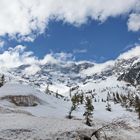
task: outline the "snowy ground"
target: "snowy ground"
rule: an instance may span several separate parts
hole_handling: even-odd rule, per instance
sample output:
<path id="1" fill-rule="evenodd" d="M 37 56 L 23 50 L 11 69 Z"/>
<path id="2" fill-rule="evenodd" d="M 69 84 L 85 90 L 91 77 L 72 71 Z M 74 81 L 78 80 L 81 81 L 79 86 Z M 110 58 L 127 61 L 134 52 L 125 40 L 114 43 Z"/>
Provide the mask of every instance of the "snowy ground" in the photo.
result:
<path id="1" fill-rule="evenodd" d="M 64 118 L 60 119 L 59 117 L 57 120 L 55 116 L 55 118 L 45 117 L 37 117 L 24 114 L 20 113 L 2 113 L 4 114 L 0 114 L 0 139 L 4 140 L 51 140 L 55 140 L 59 138 L 62 140 L 75 140 L 77 134 L 85 134 L 93 132 L 97 129 L 101 127 L 105 122 L 104 123 L 98 120 L 95 120 L 95 124 L 94 126 L 90 128 L 85 125 L 84 125 L 82 120 L 71 120 Z M 140 136 L 139 132 L 140 128 L 136 127 L 130 128 L 132 127 L 128 127 L 124 126 L 126 127 L 116 127 L 105 129 L 104 130 L 108 138 L 112 138 L 112 140 L 138 140 Z"/>
<path id="2" fill-rule="evenodd" d="M 83 112 L 84 114 L 84 106 L 82 105 L 77 108 L 73 113 L 74 119 L 66 119 L 66 115 L 67 115 L 71 106 L 71 103 L 62 99 L 58 99 L 50 95 L 47 95 L 26 85 L 17 84 L 13 84 L 9 83 L 11 84 L 6 84 L 0 88 L 0 98 L 10 95 L 24 95 L 28 96 L 29 95 L 33 95 L 37 97 L 43 101 L 43 104 L 38 105 L 33 107 L 18 107 L 8 101 L 4 100 L 0 100 L 0 139 L 12 140 L 16 139 L 17 140 L 24 140 L 22 139 L 31 140 L 40 140 L 38 139 L 45 140 L 47 139 L 54 140 L 57 138 L 75 140 L 75 136 L 77 132 L 82 131 L 85 133 L 92 131 L 92 132 L 99 128 L 112 122 L 118 120 L 123 120 L 125 123 L 125 125 L 112 127 L 104 130 L 108 137 L 112 137 L 112 140 L 139 140 L 140 136 L 139 131 L 140 133 L 140 122 L 137 117 L 136 113 L 127 111 L 118 104 L 111 103 L 112 108 L 112 112 L 106 111 L 105 109 L 106 103 L 102 102 L 95 102 L 94 105 L 95 109 L 93 115 L 93 127 L 87 127 L 84 123 Z"/>
<path id="3" fill-rule="evenodd" d="M 20 139 L 18 140 L 27 139 L 37 139 L 35 140 L 41 139 L 45 139 L 51 137 L 52 137 L 58 133 L 63 133 L 69 131 L 74 131 L 82 129 L 87 128 L 85 125 L 80 122 L 75 120 L 61 119 L 52 118 L 44 117 L 36 117 L 24 114 L 22 114 L 16 113 L 18 114 L 13 113 L 7 114 L 0 114 L 0 138 L 4 138 L 12 140 L 13 139 Z M 22 130 L 21 131 L 21 132 L 18 131 Z"/>

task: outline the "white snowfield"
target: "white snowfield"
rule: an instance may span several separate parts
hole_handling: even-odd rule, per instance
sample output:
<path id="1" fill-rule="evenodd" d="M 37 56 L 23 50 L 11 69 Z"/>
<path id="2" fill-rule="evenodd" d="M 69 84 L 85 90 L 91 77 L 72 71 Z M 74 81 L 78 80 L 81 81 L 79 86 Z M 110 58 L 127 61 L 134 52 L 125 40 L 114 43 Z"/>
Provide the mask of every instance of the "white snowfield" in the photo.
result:
<path id="1" fill-rule="evenodd" d="M 15 105 L 10 103 L 5 100 L 0 101 L 0 105 L 5 106 L 10 109 L 19 109 L 27 111 L 33 115 L 38 116 L 54 116 L 58 117 L 58 118 L 63 116 L 64 117 L 69 109 L 68 104 L 64 101 L 56 98 L 50 95 L 48 95 L 44 93 L 39 91 L 40 90 L 35 90 L 33 87 L 26 85 L 15 83 L 8 83 L 1 87 L 0 90 L 0 98 L 8 96 L 27 96 L 32 95 L 36 97 L 41 100 L 42 103 L 37 105 L 38 106 L 32 107 L 18 107 Z"/>
<path id="2" fill-rule="evenodd" d="M 70 105 L 65 101 L 58 99 L 54 97 L 41 92 L 27 85 L 23 85 L 15 83 L 9 83 L 4 85 L 4 86 L 0 88 L 0 139 L 4 139 L 13 140 L 15 139 L 20 140 L 27 139 L 31 140 L 36 139 L 36 140 L 41 139 L 50 139 L 55 140 L 55 137 L 57 137 L 57 134 L 66 132 L 77 131 L 82 130 L 87 128 L 89 129 L 83 122 L 82 120 L 74 120 L 66 119 L 66 116 L 68 113 Z M 33 107 L 19 107 L 11 103 L 7 100 L 3 100 L 1 99 L 2 97 L 11 96 L 29 96 L 31 95 L 35 96 L 43 101 L 43 104 L 38 105 Z"/>
<path id="3" fill-rule="evenodd" d="M 83 129 L 89 128 L 85 126 L 82 122 L 74 120 L 70 120 L 65 118 L 61 119 L 54 116 L 56 118 L 43 117 L 38 117 L 30 116 L 25 114 L 21 114 L 17 113 L 18 114 L 9 113 L 11 114 L 0 114 L 0 138 L 6 138 L 12 140 L 34 140 L 43 140 L 48 139 L 55 140 L 55 137 L 57 137 L 57 134 L 66 132 L 77 131 Z"/>
<path id="4" fill-rule="evenodd" d="M 21 140 L 25 139 L 30 140 L 37 140 L 41 139 L 42 140 L 47 139 L 54 140 L 58 137 L 67 140 L 75 140 L 65 135 L 66 132 L 71 132 L 95 130 L 106 124 L 110 123 L 115 120 L 120 119 L 129 123 L 129 128 L 116 128 L 120 135 L 117 134 L 115 129 L 107 131 L 108 135 L 112 135 L 116 137 L 112 140 L 120 140 L 118 139 L 125 140 L 138 140 L 140 136 L 139 131 L 139 121 L 137 118 L 137 114 L 132 112 L 127 111 L 118 104 L 111 103 L 112 107 L 112 113 L 105 110 L 106 103 L 98 102 L 94 103 L 95 109 L 93 115 L 93 121 L 94 125 L 93 127 L 89 127 L 84 124 L 83 114 L 85 110 L 83 105 L 79 106 L 73 113 L 74 119 L 69 120 L 66 117 L 70 109 L 71 105 L 70 101 L 63 101 L 63 99 L 58 99 L 52 96 L 41 92 L 27 85 L 23 85 L 18 83 L 8 83 L 0 88 L 0 98 L 7 96 L 28 96 L 32 95 L 42 100 L 44 104 L 40 104 L 36 106 L 30 107 L 19 107 L 5 99 L 0 101 L 0 138 L 4 140 L 4 139 L 9 140 Z M 85 87 L 81 87 L 84 89 Z"/>

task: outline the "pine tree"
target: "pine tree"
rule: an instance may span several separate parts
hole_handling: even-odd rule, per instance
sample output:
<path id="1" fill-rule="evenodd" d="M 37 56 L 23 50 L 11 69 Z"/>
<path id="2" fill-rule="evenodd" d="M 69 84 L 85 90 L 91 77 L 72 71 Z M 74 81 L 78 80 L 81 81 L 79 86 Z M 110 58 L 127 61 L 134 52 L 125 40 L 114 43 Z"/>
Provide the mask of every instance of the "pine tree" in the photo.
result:
<path id="1" fill-rule="evenodd" d="M 80 103 L 83 104 L 84 98 L 83 92 L 80 96 Z"/>
<path id="2" fill-rule="evenodd" d="M 97 102 L 97 99 L 95 97 L 94 102 Z"/>
<path id="3" fill-rule="evenodd" d="M 72 112 L 76 109 L 77 105 L 76 106 L 77 102 L 77 98 L 76 93 L 71 99 L 72 105 L 70 109 L 69 113 L 67 117 L 70 119 L 72 118 Z"/>
<path id="4" fill-rule="evenodd" d="M 109 101 L 111 99 L 110 94 L 108 91 L 107 98 L 106 100 Z"/>
<path id="5" fill-rule="evenodd" d="M 74 105 L 72 105 L 69 112 L 68 117 L 70 120 L 72 117 L 72 113 L 76 108 L 76 106 Z"/>
<path id="6" fill-rule="evenodd" d="M 111 112 L 112 111 L 111 106 L 112 105 L 108 102 L 107 101 L 106 110 Z"/>
<path id="7" fill-rule="evenodd" d="M 72 97 L 71 92 L 71 87 L 69 90 L 69 94 L 70 98 Z"/>
<path id="8" fill-rule="evenodd" d="M 140 100 L 138 96 L 136 96 L 135 99 L 135 109 L 138 114 L 140 120 Z"/>
<path id="9" fill-rule="evenodd" d="M 127 97 L 125 95 L 121 95 L 122 102 L 121 103 L 122 106 L 126 106 Z"/>
<path id="10" fill-rule="evenodd" d="M 117 101 L 120 102 L 121 101 L 118 91 L 116 94 Z"/>
<path id="11" fill-rule="evenodd" d="M 72 103 L 72 104 L 76 106 L 77 105 L 79 101 L 78 102 L 78 97 L 75 93 L 71 99 Z"/>
<path id="12" fill-rule="evenodd" d="M 113 99 L 115 104 L 118 103 L 115 93 L 113 93 Z"/>
<path id="13" fill-rule="evenodd" d="M 135 99 L 132 94 L 129 94 L 128 98 L 129 102 L 129 107 L 134 106 L 135 102 L 134 104 Z"/>
<path id="14" fill-rule="evenodd" d="M 4 73 L 1 77 L 0 82 L 0 87 L 4 85 L 5 81 L 5 78 Z"/>
<path id="15" fill-rule="evenodd" d="M 49 84 L 48 84 L 45 90 L 46 95 L 47 94 L 50 94 L 49 88 Z"/>
<path id="16" fill-rule="evenodd" d="M 58 93 L 58 89 L 56 92 L 56 98 L 58 98 L 59 94 Z"/>
<path id="17" fill-rule="evenodd" d="M 86 124 L 89 126 L 91 126 L 91 122 L 92 122 L 91 118 L 93 113 L 94 107 L 92 104 L 92 99 L 90 97 L 86 97 L 85 102 L 85 109 L 86 109 L 84 114 L 83 115 L 85 116 Z"/>

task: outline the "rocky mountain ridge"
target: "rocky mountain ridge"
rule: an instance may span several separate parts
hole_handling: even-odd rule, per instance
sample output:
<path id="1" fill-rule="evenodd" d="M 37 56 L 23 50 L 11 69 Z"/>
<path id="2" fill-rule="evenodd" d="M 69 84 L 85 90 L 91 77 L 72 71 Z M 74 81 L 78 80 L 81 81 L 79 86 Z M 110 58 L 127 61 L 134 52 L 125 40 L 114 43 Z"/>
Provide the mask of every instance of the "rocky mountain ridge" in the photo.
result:
<path id="1" fill-rule="evenodd" d="M 63 95 L 67 92 L 68 92 L 70 88 L 75 87 L 79 87 L 85 85 L 89 85 L 87 84 L 91 82 L 96 83 L 101 83 L 104 81 L 114 77 L 116 80 L 121 81 L 125 81 L 127 85 L 128 84 L 133 85 L 131 86 L 139 85 L 140 83 L 140 75 L 139 77 L 140 65 L 140 56 L 136 54 L 135 56 L 134 52 L 135 54 L 135 48 L 131 50 L 127 52 L 126 52 L 114 60 L 108 61 L 104 63 L 99 64 L 92 62 L 86 61 L 80 62 L 72 61 L 62 62 L 57 64 L 55 63 L 47 63 L 42 65 L 38 65 L 39 69 L 34 73 L 32 73 L 32 65 L 22 65 L 18 67 L 3 72 L 7 78 L 7 81 L 16 81 L 21 83 L 25 83 L 33 86 L 41 90 L 41 91 L 45 91 L 45 90 L 48 85 L 50 86 L 50 90 L 54 92 L 58 92 Z M 30 74 L 29 72 L 30 69 Z"/>

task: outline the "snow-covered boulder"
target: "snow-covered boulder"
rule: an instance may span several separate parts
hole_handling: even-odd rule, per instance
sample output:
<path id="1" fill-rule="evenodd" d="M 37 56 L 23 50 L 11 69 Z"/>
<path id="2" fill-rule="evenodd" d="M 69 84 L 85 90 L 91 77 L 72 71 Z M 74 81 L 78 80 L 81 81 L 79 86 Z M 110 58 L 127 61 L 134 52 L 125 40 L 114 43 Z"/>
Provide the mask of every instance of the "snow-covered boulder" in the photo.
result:
<path id="1" fill-rule="evenodd" d="M 0 100 L 5 100 L 10 102 L 11 103 L 15 104 L 17 106 L 35 106 L 39 104 L 43 104 L 44 101 L 40 98 L 42 96 L 38 95 L 42 93 L 38 93 L 40 92 L 27 85 L 15 84 L 6 84 L 1 88 L 0 89 Z"/>
<path id="2" fill-rule="evenodd" d="M 32 95 L 25 96 L 23 95 L 10 95 L 8 96 L 7 96 L 0 98 L 2 100 L 6 100 L 10 101 L 10 102 L 15 104 L 17 106 L 35 106 L 39 104 L 41 104 L 41 100 L 38 98 Z"/>
<path id="3" fill-rule="evenodd" d="M 0 88 L 0 107 L 10 110 L 18 112 L 24 111 L 29 113 L 35 116 L 41 116 L 46 117 L 50 116 L 50 117 L 54 116 L 62 118 L 61 117 L 63 116 L 64 118 L 67 114 L 67 111 L 68 113 L 70 107 L 67 101 L 62 100 L 64 99 L 59 99 L 51 95 L 46 94 L 29 85 L 25 84 L 15 83 L 6 83 L 5 85 Z"/>

